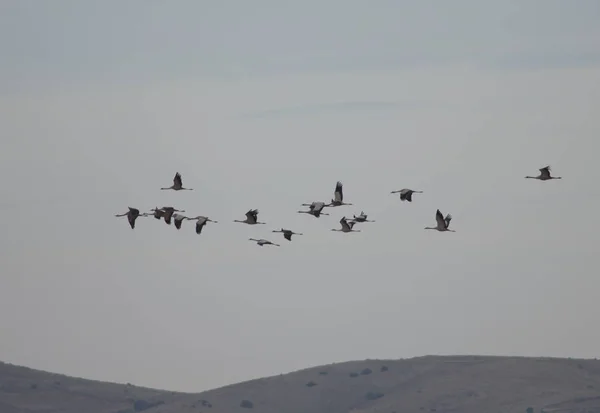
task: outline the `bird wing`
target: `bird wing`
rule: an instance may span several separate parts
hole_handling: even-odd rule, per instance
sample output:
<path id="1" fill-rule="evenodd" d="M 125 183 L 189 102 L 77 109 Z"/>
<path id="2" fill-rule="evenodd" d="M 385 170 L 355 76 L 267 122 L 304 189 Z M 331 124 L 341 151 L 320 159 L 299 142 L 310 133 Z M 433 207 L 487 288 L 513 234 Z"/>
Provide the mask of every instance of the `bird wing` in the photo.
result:
<path id="1" fill-rule="evenodd" d="M 313 204 L 311 206 L 311 210 L 314 212 L 319 212 L 323 209 L 325 204 L 322 202 L 313 202 Z"/>
<path id="2" fill-rule="evenodd" d="M 411 192 L 411 190 L 406 188 L 405 188 L 401 190 L 400 193 L 401 194 L 405 194 Z"/>
<path id="3" fill-rule="evenodd" d="M 438 227 L 442 228 L 446 227 L 446 224 L 443 215 L 439 209 L 436 212 L 436 219 Z"/>
<path id="4" fill-rule="evenodd" d="M 173 180 L 175 186 L 182 186 L 182 178 L 180 173 L 178 172 L 177 172 Z"/>
<path id="5" fill-rule="evenodd" d="M 289 241 L 291 241 L 292 234 L 291 231 L 285 231 L 284 234 L 284 238 L 285 238 Z"/>
<path id="6" fill-rule="evenodd" d="M 185 217 L 182 215 L 178 214 L 174 214 L 173 216 L 175 223 L 176 228 L 179 229 L 181 228 L 182 222 Z"/>
<path id="7" fill-rule="evenodd" d="M 132 229 L 136 228 L 135 227 L 135 222 L 137 217 L 138 216 L 130 213 L 128 213 L 127 216 L 129 223 Z"/>
<path id="8" fill-rule="evenodd" d="M 130 212 L 136 216 L 139 216 L 140 212 L 139 209 L 136 208 L 128 207 Z"/>
<path id="9" fill-rule="evenodd" d="M 253 209 L 250 210 L 245 214 L 248 219 L 252 219 L 255 218 L 255 210 L 251 210 Z"/>
<path id="10" fill-rule="evenodd" d="M 202 229 L 206 223 L 206 221 L 200 220 L 198 220 L 196 224 L 196 233 L 201 235 Z"/>
<path id="11" fill-rule="evenodd" d="M 550 177 L 550 167 L 549 165 L 547 166 L 539 169 L 539 170 L 543 178 L 544 177 Z"/>
<path id="12" fill-rule="evenodd" d="M 165 210 L 164 218 L 165 222 L 170 225 L 171 223 L 171 219 L 173 215 L 174 211 L 172 210 L 167 210 L 166 212 Z"/>
<path id="13" fill-rule="evenodd" d="M 343 218 L 339 221 L 342 227 L 342 229 L 352 229 L 348 222 L 347 221 L 345 217 L 341 217 Z"/>
<path id="14" fill-rule="evenodd" d="M 446 228 L 449 226 L 450 222 L 452 219 L 452 218 L 451 214 L 447 214 L 444 221 L 445 221 L 445 224 Z"/>
<path id="15" fill-rule="evenodd" d="M 339 180 L 336 184 L 335 190 L 334 193 L 334 200 L 338 202 L 342 202 L 343 200 L 343 185 Z"/>

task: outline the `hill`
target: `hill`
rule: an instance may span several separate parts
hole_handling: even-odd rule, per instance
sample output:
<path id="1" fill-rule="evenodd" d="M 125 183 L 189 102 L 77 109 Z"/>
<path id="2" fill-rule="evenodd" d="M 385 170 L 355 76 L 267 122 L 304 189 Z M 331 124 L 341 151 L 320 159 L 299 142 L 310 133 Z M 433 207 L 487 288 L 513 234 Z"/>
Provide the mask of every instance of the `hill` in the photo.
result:
<path id="1" fill-rule="evenodd" d="M 0 363 L 0 413 L 133 413 L 141 411 L 152 413 L 204 412 L 211 413 L 411 413 L 434 412 L 489 413 L 526 412 L 530 406 L 534 412 L 587 413 L 600 413 L 600 361 L 576 359 L 472 356 L 427 356 L 401 360 L 369 360 L 340 363 L 310 368 L 283 375 L 253 380 L 195 394 L 173 392 L 144 388 L 128 384 L 117 384 L 81 379 Z"/>

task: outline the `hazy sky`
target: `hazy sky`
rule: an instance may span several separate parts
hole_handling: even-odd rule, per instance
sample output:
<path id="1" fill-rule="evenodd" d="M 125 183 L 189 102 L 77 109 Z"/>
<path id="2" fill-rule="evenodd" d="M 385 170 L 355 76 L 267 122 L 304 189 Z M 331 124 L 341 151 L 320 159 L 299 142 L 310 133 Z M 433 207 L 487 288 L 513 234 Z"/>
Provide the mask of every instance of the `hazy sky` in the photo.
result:
<path id="1" fill-rule="evenodd" d="M 596 1 L 334 1 L 65 1 L 4 0 L 0 4 L 0 212 L 5 216 L 0 226 L 0 360 L 78 376 L 186 391 L 198 391 L 248 379 L 336 361 L 459 353 L 599 357 L 598 261 L 600 192 L 596 167 L 600 145 L 600 3 Z M 131 206 L 145 210 L 166 204 L 218 220 L 197 236 L 190 221 L 179 231 L 151 218 L 140 218 L 133 232 L 124 218 L 113 218 Z M 356 205 L 329 209 L 331 216 L 318 219 L 296 212 L 302 203 L 331 199 L 337 179 L 344 183 L 345 200 Z M 362 233 L 331 232 L 341 218 L 363 211 L 377 222 L 358 226 Z M 423 230 L 434 223 L 436 208 L 453 215 L 454 234 Z M 258 208 L 265 227 L 232 223 L 251 208 Z M 549 163 L 561 181 L 524 180 Z M 423 190 L 409 205 L 388 192 L 406 187 Z M 163 191 L 178 170 L 192 192 Z M 289 242 L 269 231 L 283 227 L 304 233 Z M 265 236 L 283 247 L 259 247 L 247 238 Z"/>

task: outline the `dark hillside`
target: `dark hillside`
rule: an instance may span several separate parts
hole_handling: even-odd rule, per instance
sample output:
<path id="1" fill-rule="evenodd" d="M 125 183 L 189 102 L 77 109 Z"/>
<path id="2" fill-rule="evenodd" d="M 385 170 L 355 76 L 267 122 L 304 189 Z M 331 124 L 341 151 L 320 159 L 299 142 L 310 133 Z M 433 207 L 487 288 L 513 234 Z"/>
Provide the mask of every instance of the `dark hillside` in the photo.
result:
<path id="1" fill-rule="evenodd" d="M 199 412 L 222 413 L 367 413 L 453 412 L 468 413 L 526 413 L 531 406 L 533 412 L 600 413 L 600 362 L 595 360 L 472 356 L 428 356 L 402 360 L 374 360 L 356 361 L 315 367 L 287 374 L 244 382 L 197 394 L 167 392 L 128 385 L 112 384 L 68 377 L 0 363 L 0 413 L 40 412 L 85 413 L 129 413 L 140 411 L 151 413 Z"/>

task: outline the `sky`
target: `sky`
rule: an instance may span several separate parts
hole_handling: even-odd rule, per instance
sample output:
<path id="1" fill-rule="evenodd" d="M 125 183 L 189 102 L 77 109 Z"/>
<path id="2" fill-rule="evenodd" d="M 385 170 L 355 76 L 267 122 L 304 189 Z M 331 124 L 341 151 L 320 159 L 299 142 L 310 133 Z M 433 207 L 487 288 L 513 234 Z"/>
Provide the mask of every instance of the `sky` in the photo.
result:
<path id="1" fill-rule="evenodd" d="M 6 0 L 0 3 L 0 212 L 6 217 L 0 224 L 0 361 L 82 377 L 182 391 L 197 391 L 327 363 L 370 358 L 403 358 L 432 354 L 476 354 L 597 358 L 600 345 L 597 262 L 600 191 L 594 166 L 600 146 L 600 25 L 600 4 L 594 0 L 572 2 L 552 0 L 486 2 L 466 0 L 428 2 L 335 0 L 327 1 L 157 1 Z M 191 220 L 178 230 L 152 218 L 139 218 L 134 231 L 120 214 L 130 206 L 146 211 L 168 205 L 219 221 L 196 235 Z M 331 208 L 319 219 L 298 212 L 302 203 L 331 200 L 337 180 L 343 181 L 346 206 Z M 332 232 L 341 217 L 363 212 L 376 222 L 356 225 L 361 233 Z M 452 214 L 455 233 L 431 232 L 437 209 Z M 561 179 L 545 182 L 523 178 L 548 164 Z M 177 171 L 190 191 L 162 191 Z M 408 204 L 389 192 L 403 188 L 423 190 Z M 261 225 L 236 224 L 250 208 L 258 208 Z M 271 231 L 284 227 L 303 233 L 289 242 Z M 272 239 L 282 247 L 258 247 L 249 237 Z"/>

